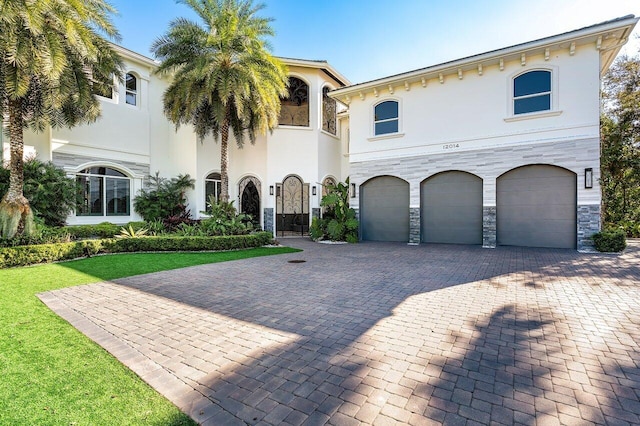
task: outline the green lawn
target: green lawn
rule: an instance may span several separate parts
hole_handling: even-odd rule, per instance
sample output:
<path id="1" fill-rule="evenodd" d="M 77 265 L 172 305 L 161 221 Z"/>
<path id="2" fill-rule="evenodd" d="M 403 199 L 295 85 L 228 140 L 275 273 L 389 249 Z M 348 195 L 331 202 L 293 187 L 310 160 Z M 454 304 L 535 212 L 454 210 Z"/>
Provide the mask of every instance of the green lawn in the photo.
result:
<path id="1" fill-rule="evenodd" d="M 36 298 L 37 293 L 65 287 L 182 267 L 299 251 L 291 248 L 259 248 L 250 250 L 216 253 L 167 253 L 110 255 L 61 263 L 4 270 L 0 270 L 0 425 L 193 425 L 192 421 L 104 350 L 54 314 Z"/>

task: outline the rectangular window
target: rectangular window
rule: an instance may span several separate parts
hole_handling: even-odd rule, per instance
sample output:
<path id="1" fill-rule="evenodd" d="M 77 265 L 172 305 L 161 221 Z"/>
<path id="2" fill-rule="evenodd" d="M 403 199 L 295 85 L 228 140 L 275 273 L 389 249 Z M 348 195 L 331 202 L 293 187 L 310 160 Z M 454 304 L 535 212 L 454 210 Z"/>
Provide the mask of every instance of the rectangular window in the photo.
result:
<path id="1" fill-rule="evenodd" d="M 103 201 L 102 197 L 103 189 L 103 180 L 101 177 L 87 176 L 77 176 L 76 180 L 79 190 L 79 197 L 76 214 L 80 216 L 98 216 L 103 215 Z"/>
<path id="2" fill-rule="evenodd" d="M 531 112 L 542 111 L 547 111 L 551 109 L 551 94 L 546 94 L 538 96 L 523 98 L 514 100 L 514 114 L 522 114 Z"/>
<path id="3" fill-rule="evenodd" d="M 388 121 L 375 123 L 375 135 L 379 135 L 391 133 L 397 133 L 398 131 L 398 121 L 396 120 L 391 120 L 393 121 Z"/>
<path id="4" fill-rule="evenodd" d="M 217 203 L 218 200 L 219 202 L 219 198 L 221 190 L 221 181 L 213 180 L 206 180 L 205 185 L 205 200 L 208 204 L 209 200 L 209 195 L 213 195 Z"/>
<path id="5" fill-rule="evenodd" d="M 107 216 L 129 215 L 130 197 L 130 183 L 128 179 L 121 179 L 105 178 L 106 186 Z"/>

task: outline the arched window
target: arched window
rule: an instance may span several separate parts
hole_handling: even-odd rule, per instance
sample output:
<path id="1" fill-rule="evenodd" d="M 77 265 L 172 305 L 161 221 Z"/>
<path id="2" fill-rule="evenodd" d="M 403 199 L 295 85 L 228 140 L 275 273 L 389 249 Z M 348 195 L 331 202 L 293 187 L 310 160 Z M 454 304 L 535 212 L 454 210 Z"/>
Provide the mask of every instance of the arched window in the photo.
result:
<path id="1" fill-rule="evenodd" d="M 305 82 L 295 77 L 289 77 L 288 97 L 281 99 L 281 108 L 279 120 L 279 125 L 296 126 L 309 127 L 309 87 Z"/>
<path id="2" fill-rule="evenodd" d="M 399 109 L 397 101 L 385 101 L 376 105 L 374 109 L 374 135 L 381 135 L 393 133 L 397 133 L 399 130 Z"/>
<path id="3" fill-rule="evenodd" d="M 322 183 L 322 196 L 324 196 L 328 194 L 328 190 L 331 188 L 335 187 L 337 184 L 336 179 L 330 176 L 324 179 Z"/>
<path id="4" fill-rule="evenodd" d="M 76 208 L 76 216 L 126 216 L 130 215 L 131 195 L 131 178 L 119 171 L 109 167 L 96 166 L 82 170 L 76 174 L 76 181 L 78 186 L 79 196 Z"/>
<path id="5" fill-rule="evenodd" d="M 337 130 L 336 123 L 336 100 L 328 96 L 328 92 L 330 91 L 330 88 L 325 86 L 322 91 L 322 113 L 323 122 L 322 129 L 327 132 L 331 134 L 336 135 Z"/>
<path id="6" fill-rule="evenodd" d="M 205 203 L 210 203 L 210 196 L 213 196 L 216 202 L 220 201 L 219 200 L 221 189 L 221 177 L 220 173 L 210 173 L 205 179 Z"/>
<path id="7" fill-rule="evenodd" d="M 546 70 L 536 70 L 527 72 L 516 77 L 513 81 L 513 111 L 514 115 L 523 114 L 534 112 L 551 110 L 552 83 L 551 76 L 551 72 Z"/>
<path id="8" fill-rule="evenodd" d="M 138 91 L 137 78 L 132 73 L 127 73 L 125 78 L 126 98 L 126 103 L 133 106 L 137 105 L 137 97 Z"/>

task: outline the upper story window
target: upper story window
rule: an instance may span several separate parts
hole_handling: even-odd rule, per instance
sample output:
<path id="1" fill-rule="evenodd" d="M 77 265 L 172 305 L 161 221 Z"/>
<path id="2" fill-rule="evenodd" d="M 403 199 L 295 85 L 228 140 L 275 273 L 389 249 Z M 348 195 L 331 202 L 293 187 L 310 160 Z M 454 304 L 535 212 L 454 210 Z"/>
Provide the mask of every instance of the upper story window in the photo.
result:
<path id="1" fill-rule="evenodd" d="M 220 173 L 210 173 L 205 179 L 205 203 L 210 203 L 210 196 L 214 197 L 216 204 L 219 200 L 221 189 L 221 177 Z"/>
<path id="2" fill-rule="evenodd" d="M 99 166 L 89 168 L 82 170 L 76 174 L 76 182 L 78 186 L 78 201 L 76 207 L 76 216 L 126 216 L 130 215 L 131 185 L 131 178 L 119 171 L 112 168 Z"/>
<path id="3" fill-rule="evenodd" d="M 92 86 L 92 93 L 98 96 L 109 99 L 114 99 L 114 93 L 113 76 L 111 76 L 111 84 L 106 84 L 102 82 L 97 81 L 93 81 Z"/>
<path id="4" fill-rule="evenodd" d="M 550 111 L 552 103 L 551 94 L 552 96 L 552 85 L 551 72 L 544 70 L 533 70 L 520 75 L 513 80 L 513 111 L 514 115 L 543 111 Z"/>
<path id="5" fill-rule="evenodd" d="M 336 135 L 337 131 L 336 120 L 336 100 L 328 96 L 328 92 L 330 91 L 330 88 L 325 86 L 322 91 L 322 114 L 323 122 L 322 129 L 327 132 L 331 134 Z"/>
<path id="6" fill-rule="evenodd" d="M 399 129 L 399 107 L 397 101 L 384 101 L 384 102 L 377 104 L 374 109 L 374 135 L 381 135 L 393 133 L 398 133 Z"/>
<path id="7" fill-rule="evenodd" d="M 130 105 L 136 106 L 137 104 L 138 84 L 138 80 L 135 75 L 131 74 L 132 73 L 127 73 L 125 79 L 126 99 L 126 103 Z"/>
<path id="8" fill-rule="evenodd" d="M 309 127 L 309 86 L 303 81 L 295 77 L 289 77 L 288 97 L 281 99 L 281 107 L 279 121 L 279 125 Z"/>

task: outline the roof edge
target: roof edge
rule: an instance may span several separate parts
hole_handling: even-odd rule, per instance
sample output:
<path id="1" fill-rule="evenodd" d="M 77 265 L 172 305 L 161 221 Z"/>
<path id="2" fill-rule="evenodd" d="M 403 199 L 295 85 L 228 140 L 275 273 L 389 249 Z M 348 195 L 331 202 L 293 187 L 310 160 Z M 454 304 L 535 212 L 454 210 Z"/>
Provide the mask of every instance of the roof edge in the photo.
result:
<path id="1" fill-rule="evenodd" d="M 478 54 L 434 65 L 360 83 L 335 90 L 329 93 L 334 97 L 360 92 L 378 87 L 405 81 L 409 79 L 420 77 L 425 74 L 430 74 L 462 67 L 481 62 L 486 62 L 525 51 L 543 48 L 561 43 L 590 37 L 613 30 L 629 27 L 624 36 L 622 41 L 614 46 L 616 53 L 625 44 L 633 28 L 640 19 L 631 14 L 622 17 L 563 33 Z"/>

